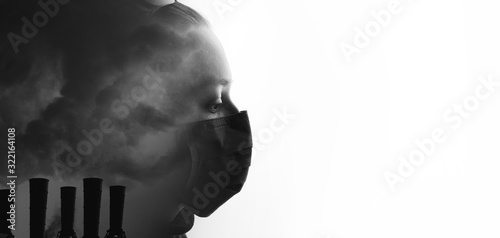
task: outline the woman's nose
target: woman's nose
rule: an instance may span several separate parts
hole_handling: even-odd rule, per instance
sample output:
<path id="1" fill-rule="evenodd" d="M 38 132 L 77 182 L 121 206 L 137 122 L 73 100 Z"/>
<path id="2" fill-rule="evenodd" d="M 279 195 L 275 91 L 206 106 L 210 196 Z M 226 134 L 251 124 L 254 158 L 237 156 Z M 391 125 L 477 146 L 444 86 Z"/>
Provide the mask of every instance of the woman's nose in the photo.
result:
<path id="1" fill-rule="evenodd" d="M 228 98 L 225 103 L 225 109 L 224 113 L 226 114 L 225 116 L 233 115 L 234 114 L 239 113 L 239 111 L 235 104 L 234 104 L 230 98 Z"/>

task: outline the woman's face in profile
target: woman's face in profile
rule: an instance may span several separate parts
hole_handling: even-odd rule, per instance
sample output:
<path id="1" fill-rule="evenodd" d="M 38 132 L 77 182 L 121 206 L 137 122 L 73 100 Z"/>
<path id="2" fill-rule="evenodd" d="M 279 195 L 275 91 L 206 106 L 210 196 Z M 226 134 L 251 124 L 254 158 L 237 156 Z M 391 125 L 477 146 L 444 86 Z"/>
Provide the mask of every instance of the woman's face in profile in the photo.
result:
<path id="1" fill-rule="evenodd" d="M 223 117 L 235 114 L 239 112 L 237 108 L 230 99 L 230 91 L 232 80 L 230 69 L 223 49 L 219 41 L 211 30 L 202 27 L 190 29 L 187 33 L 183 33 L 184 37 L 184 41 L 189 42 L 181 50 L 174 53 L 162 50 L 158 51 L 152 64 L 152 68 L 156 68 L 162 75 L 165 82 L 161 85 L 165 93 L 164 103 L 165 107 L 163 112 L 167 113 L 173 109 L 176 114 L 175 124 L 181 124 Z M 171 43 L 167 41 L 163 43 L 167 45 Z M 168 67 L 175 64 L 178 67 Z"/>
<path id="2" fill-rule="evenodd" d="M 150 52 L 154 52 L 146 67 L 152 69 L 161 80 L 155 80 L 148 78 L 147 82 L 156 86 L 153 90 L 148 91 L 149 95 L 142 103 L 155 108 L 158 113 L 154 114 L 158 118 L 173 118 L 172 128 L 189 123 L 230 116 L 240 112 L 230 99 L 230 90 L 232 81 L 230 69 L 223 49 L 219 41 L 211 30 L 203 27 L 193 27 L 186 32 L 175 32 L 176 37 L 169 35 L 170 39 L 165 39 L 156 44 L 149 44 L 145 48 Z M 177 162 L 157 162 L 152 164 L 156 171 L 161 170 L 164 175 L 156 182 L 162 185 L 148 187 L 144 192 L 153 194 L 160 188 L 166 196 L 159 196 L 143 197 L 149 204 L 161 204 L 156 211 L 150 211 L 150 217 L 166 221 L 172 219 L 179 211 L 179 202 L 174 194 L 183 194 L 190 175 L 192 166 L 189 152 L 183 151 L 182 141 L 171 141 L 172 137 L 164 137 L 162 133 L 154 134 L 150 132 L 149 137 L 153 136 L 152 140 L 165 150 L 147 150 L 151 147 L 142 148 L 150 155 L 165 160 L 171 160 Z M 172 146 L 174 150 L 181 150 L 180 153 L 168 151 Z M 140 68 L 131 67 L 127 70 L 133 70 L 141 71 Z M 137 83 L 145 78 L 135 76 Z M 170 153 L 175 156 L 165 158 L 164 156 Z M 158 151 L 154 155 L 151 151 Z"/>
<path id="3" fill-rule="evenodd" d="M 203 19 L 194 10 L 177 2 L 144 14 L 142 1 L 93 0 L 89 1 L 77 1 L 60 8 L 60 14 L 32 40 L 23 44 L 17 57 L 7 47 L 8 53 L 1 73 L 10 76 L 1 83 L 7 87 L 3 92 L 0 123 L 19 128 L 20 157 L 26 158 L 18 164 L 26 178 L 38 176 L 57 177 L 68 185 L 81 184 L 81 179 L 87 177 L 100 177 L 106 185 L 115 184 L 127 186 L 127 199 L 125 224 L 131 224 L 130 229 L 140 234 L 155 234 L 179 212 L 179 199 L 174 195 L 183 193 L 190 175 L 214 172 L 211 167 L 198 173 L 192 171 L 194 149 L 205 152 L 218 142 L 223 156 L 234 152 L 239 140 L 245 143 L 246 149 L 251 148 L 246 113 L 234 116 L 240 112 L 231 100 L 230 93 L 232 78 L 226 57 L 219 41 Z M 226 128 L 214 124 L 210 136 L 190 143 L 178 139 L 179 128 L 193 122 L 210 124 L 210 119 L 225 118 L 216 122 L 227 122 Z M 9 0 L 3 5 L 15 6 L 20 14 L 6 17 L 18 34 L 22 28 L 16 26 L 22 16 L 30 14 L 37 2 L 12 4 L 16 0 Z M 208 165 L 218 164 L 223 170 L 229 159 L 224 157 L 224 164 L 219 160 Z M 234 181 L 242 182 L 246 172 L 235 175 Z M 242 165 L 249 166 L 248 152 L 244 157 Z M 242 186 L 231 185 L 225 186 L 235 190 Z M 141 217 L 141 224 L 137 225 L 137 217 Z"/>

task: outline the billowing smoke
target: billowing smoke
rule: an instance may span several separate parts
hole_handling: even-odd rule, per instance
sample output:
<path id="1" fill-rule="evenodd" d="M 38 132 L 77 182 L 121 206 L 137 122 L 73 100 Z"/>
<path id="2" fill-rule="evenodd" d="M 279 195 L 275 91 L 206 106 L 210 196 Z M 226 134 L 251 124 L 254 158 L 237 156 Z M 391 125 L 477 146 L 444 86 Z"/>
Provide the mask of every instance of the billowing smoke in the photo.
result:
<path id="1" fill-rule="evenodd" d="M 45 231 L 45 237 L 57 237 L 58 232 L 60 231 L 61 225 L 61 214 L 58 212 L 56 212 L 54 216 L 50 219 L 47 227 Z"/>
<path id="2" fill-rule="evenodd" d="M 201 71 L 187 69 L 194 68 L 190 60 L 202 53 L 203 43 L 198 35 L 190 30 L 192 26 L 184 21 L 176 20 L 176 13 L 183 5 L 178 3 L 160 8 L 149 6 L 146 1 L 74 0 L 48 0 L 44 1 L 20 0 L 0 0 L 0 31 L 3 35 L 0 46 L 0 130 L 14 126 L 17 130 L 16 142 L 17 154 L 17 173 L 23 177 L 44 176 L 79 181 L 84 177 L 95 176 L 103 178 L 106 183 L 141 183 L 157 178 L 178 165 L 181 149 L 176 143 L 176 124 L 186 119 L 190 112 L 190 97 L 198 92 L 192 89 L 197 82 L 190 79 L 199 78 Z"/>

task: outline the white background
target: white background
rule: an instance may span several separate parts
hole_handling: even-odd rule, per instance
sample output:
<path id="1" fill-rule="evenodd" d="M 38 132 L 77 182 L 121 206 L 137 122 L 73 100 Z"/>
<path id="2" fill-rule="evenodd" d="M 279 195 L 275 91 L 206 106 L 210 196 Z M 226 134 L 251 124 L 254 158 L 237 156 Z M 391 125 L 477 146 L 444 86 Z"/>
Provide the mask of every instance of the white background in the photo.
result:
<path id="1" fill-rule="evenodd" d="M 443 114 L 472 95 L 480 83 L 477 77 L 490 75 L 500 83 L 499 8 L 495 1 L 479 0 L 440 0 L 400 0 L 400 14 L 394 14 L 389 24 L 381 29 L 359 53 L 353 55 L 350 64 L 340 49 L 341 43 L 354 44 L 355 28 L 361 29 L 374 20 L 371 11 L 387 10 L 390 0 L 299 1 L 287 0 L 212 0 L 206 1 L 184 0 L 182 2 L 200 11 L 211 21 L 227 52 L 234 75 L 232 96 L 239 108 L 249 110 L 255 140 L 261 147 L 255 150 L 250 175 L 243 191 L 207 219 L 198 219 L 188 237 L 251 238 L 259 237 L 344 238 L 382 237 L 387 238 L 500 237 L 500 209 L 500 87 L 477 106 L 456 130 L 443 120 Z M 392 191 L 384 176 L 387 171 L 396 173 L 400 163 L 398 156 L 406 158 L 418 148 L 413 141 L 429 138 L 435 128 L 446 130 L 446 142 L 437 145 L 433 153 Z M 296 116 L 280 131 L 269 128 L 277 113 L 284 110 Z M 226 4 L 232 8 L 221 14 L 215 10 L 214 3 Z"/>

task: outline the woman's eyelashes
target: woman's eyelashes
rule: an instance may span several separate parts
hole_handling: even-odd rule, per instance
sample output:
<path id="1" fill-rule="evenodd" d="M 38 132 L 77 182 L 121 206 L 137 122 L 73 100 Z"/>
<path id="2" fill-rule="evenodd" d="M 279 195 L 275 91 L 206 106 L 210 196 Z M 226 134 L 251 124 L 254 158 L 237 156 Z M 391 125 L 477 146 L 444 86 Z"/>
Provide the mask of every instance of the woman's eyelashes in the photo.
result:
<path id="1" fill-rule="evenodd" d="M 221 104 L 211 104 L 209 108 L 209 111 L 212 113 L 217 113 L 219 109 L 220 105 Z"/>
<path id="2" fill-rule="evenodd" d="M 215 113 L 219 112 L 220 108 L 221 108 L 223 103 L 221 98 L 217 98 L 219 99 L 214 100 L 208 104 L 208 111 L 211 113 Z"/>

